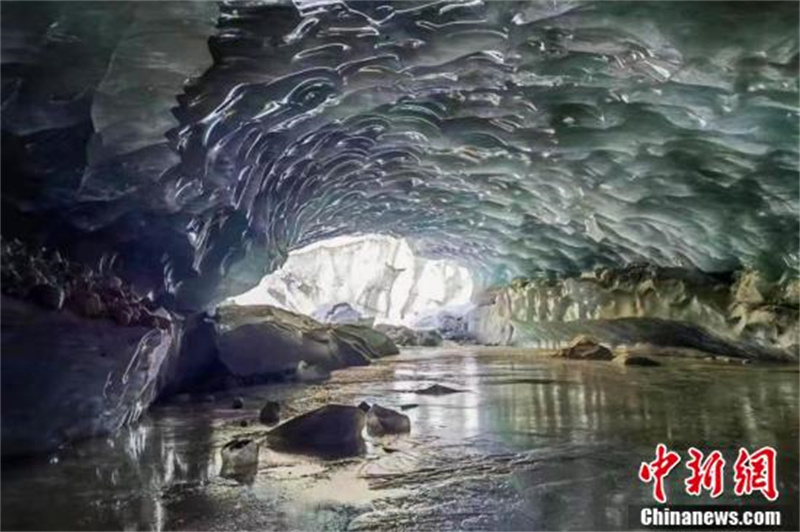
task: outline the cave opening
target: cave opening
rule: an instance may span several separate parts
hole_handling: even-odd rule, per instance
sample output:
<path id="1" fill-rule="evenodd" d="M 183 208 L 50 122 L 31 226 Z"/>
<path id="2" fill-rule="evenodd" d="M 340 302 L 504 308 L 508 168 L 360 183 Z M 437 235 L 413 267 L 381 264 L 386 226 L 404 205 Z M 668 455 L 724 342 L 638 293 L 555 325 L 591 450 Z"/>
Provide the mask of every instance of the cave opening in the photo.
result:
<path id="1" fill-rule="evenodd" d="M 353 321 L 407 326 L 416 329 L 438 328 L 441 315 L 463 316 L 472 308 L 471 300 L 477 284 L 469 268 L 455 260 L 446 258 L 434 259 L 424 257 L 414 250 L 407 239 L 383 234 L 363 234 L 351 236 L 341 236 L 323 240 L 290 252 L 285 263 L 277 270 L 266 275 L 256 287 L 224 301 L 221 305 L 271 305 L 310 316 L 324 322 Z"/>

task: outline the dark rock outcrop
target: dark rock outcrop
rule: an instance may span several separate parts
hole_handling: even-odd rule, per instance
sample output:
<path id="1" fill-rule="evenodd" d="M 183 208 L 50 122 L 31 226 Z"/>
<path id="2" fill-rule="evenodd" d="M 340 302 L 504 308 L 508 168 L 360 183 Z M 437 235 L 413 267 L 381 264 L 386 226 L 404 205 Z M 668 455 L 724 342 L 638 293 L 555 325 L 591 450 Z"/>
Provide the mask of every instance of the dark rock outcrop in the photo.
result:
<path id="1" fill-rule="evenodd" d="M 586 336 L 579 336 L 574 339 L 568 347 L 558 351 L 553 355 L 556 357 L 578 360 L 593 360 L 608 361 L 614 358 L 613 352 L 593 339 Z"/>
<path id="2" fill-rule="evenodd" d="M 378 330 L 362 325 L 347 324 L 335 327 L 331 331 L 331 335 L 336 343 L 338 353 L 346 360 L 353 360 L 353 365 L 359 365 L 355 363 L 361 359 L 369 360 L 398 354 L 399 350 L 390 337 Z"/>
<path id="3" fill-rule="evenodd" d="M 86 319 L 68 312 L 49 310 L 17 299 L 2 296 L 2 358 L 2 451 L 4 456 L 46 452 L 66 443 L 114 432 L 124 425 L 135 422 L 154 399 L 158 390 L 158 376 L 170 352 L 174 334 L 171 330 L 134 326 L 122 327 L 109 320 Z"/>
<path id="4" fill-rule="evenodd" d="M 219 359 L 231 375 L 237 378 L 255 378 L 263 376 L 295 373 L 301 362 L 325 372 L 343 367 L 369 364 L 373 359 L 397 353 L 397 348 L 388 337 L 368 327 L 352 325 L 326 326 L 309 317 L 264 305 L 244 307 L 233 306 L 220 308 L 216 318 L 218 334 Z"/>
<path id="5" fill-rule="evenodd" d="M 225 368 L 218 359 L 216 324 L 206 313 L 202 312 L 176 320 L 176 328 L 180 330 L 173 347 L 173 354 L 166 360 L 159 377 L 159 398 L 167 398 L 173 395 L 187 392 L 198 393 L 203 397 L 209 397 L 208 392 L 220 387 L 226 372 Z"/>
<path id="6" fill-rule="evenodd" d="M 415 393 L 423 395 L 446 395 L 456 393 L 460 393 L 464 391 L 437 384 L 432 385 L 415 391 Z"/>
<path id="7" fill-rule="evenodd" d="M 366 421 L 367 432 L 372 436 L 380 436 L 406 433 L 410 431 L 410 417 L 390 409 L 382 407 L 378 405 L 373 405 L 367 414 Z"/>
<path id="8" fill-rule="evenodd" d="M 65 299 L 65 293 L 63 289 L 49 284 L 38 284 L 31 288 L 30 293 L 31 299 L 36 303 L 45 308 L 52 310 L 59 310 L 63 307 Z"/>
<path id="9" fill-rule="evenodd" d="M 614 362 L 627 366 L 650 367 L 656 367 L 661 366 L 661 363 L 649 357 L 638 355 L 623 354 L 615 357 Z"/>
<path id="10" fill-rule="evenodd" d="M 107 270 L 112 260 L 102 261 L 98 271 L 64 259 L 58 252 L 51 252 L 44 248 L 33 250 L 16 240 L 4 240 L 0 241 L 0 268 L 2 272 L 2 288 L 4 295 L 28 301 L 48 310 L 59 310 L 65 308 L 82 317 L 93 319 L 109 318 L 121 326 L 155 327 L 165 329 L 170 327 L 171 318 L 166 311 L 156 312 L 157 306 L 149 299 L 138 296 L 130 286 Z"/>
<path id="11" fill-rule="evenodd" d="M 365 445 L 362 434 L 366 420 L 366 415 L 359 407 L 333 404 L 325 406 L 293 418 L 280 425 L 268 433 L 267 441 L 270 446 L 283 450 L 290 451 L 337 455 L 357 454 L 363 452 Z"/>
<path id="12" fill-rule="evenodd" d="M 260 411 L 259 416 L 259 421 L 264 424 L 271 425 L 278 423 L 280 420 L 280 404 L 275 401 L 267 401 Z"/>

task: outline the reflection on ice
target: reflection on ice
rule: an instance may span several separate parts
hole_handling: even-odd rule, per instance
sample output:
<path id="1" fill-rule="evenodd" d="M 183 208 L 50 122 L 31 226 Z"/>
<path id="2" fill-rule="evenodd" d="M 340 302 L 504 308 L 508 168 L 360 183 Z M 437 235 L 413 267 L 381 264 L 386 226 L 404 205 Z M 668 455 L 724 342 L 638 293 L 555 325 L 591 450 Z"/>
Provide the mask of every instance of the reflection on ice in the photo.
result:
<path id="1" fill-rule="evenodd" d="M 631 368 L 614 364 L 552 360 L 524 350 L 461 348 L 457 350 L 415 350 L 370 366 L 336 371 L 330 382 L 310 387 L 277 385 L 247 390 L 248 395 L 283 401 L 292 415 L 332 402 L 355 405 L 362 400 L 397 410 L 408 403 L 419 406 L 402 411 L 411 419 L 411 434 L 377 440 L 366 436 L 366 455 L 332 460 L 281 452 L 267 447 L 249 455 L 246 478 L 225 474 L 231 460 L 222 447 L 236 438 L 257 437 L 269 429 L 254 425 L 242 429 L 227 409 L 214 404 L 166 406 L 151 413 L 143 424 L 108 440 L 91 441 L 60 453 L 58 461 L 3 465 L 3 526 L 14 529 L 137 528 L 163 529 L 256 528 L 395 528 L 412 524 L 434 528 L 527 529 L 624 528 L 627 505 L 646 501 L 650 491 L 635 480 L 635 467 L 661 441 L 680 453 L 691 445 L 712 446 L 730 457 L 739 446 L 775 445 L 779 454 L 778 488 L 789 502 L 797 497 L 798 383 L 795 368 L 741 366 L 671 359 L 658 368 Z M 446 395 L 426 395 L 413 392 L 432 384 L 452 386 L 465 392 Z M 670 499 L 681 502 L 680 480 L 668 485 Z M 237 411 L 236 415 L 257 418 L 258 412 Z"/>

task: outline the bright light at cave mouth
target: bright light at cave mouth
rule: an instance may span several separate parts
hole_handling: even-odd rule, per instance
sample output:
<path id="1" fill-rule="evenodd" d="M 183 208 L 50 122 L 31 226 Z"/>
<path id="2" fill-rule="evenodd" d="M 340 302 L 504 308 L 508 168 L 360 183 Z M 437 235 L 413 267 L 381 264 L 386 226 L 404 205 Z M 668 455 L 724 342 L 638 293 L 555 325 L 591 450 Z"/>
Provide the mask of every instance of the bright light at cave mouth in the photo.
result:
<path id="1" fill-rule="evenodd" d="M 321 241 L 291 252 L 281 268 L 263 278 L 259 285 L 247 292 L 227 300 L 222 304 L 251 305 L 269 304 L 322 319 L 329 315 L 334 306 L 346 303 L 364 318 L 373 318 L 376 323 L 400 324 L 424 329 L 442 311 L 461 315 L 469 308 L 474 286 L 472 275 L 467 268 L 451 260 L 442 259 L 436 260 L 416 256 L 407 240 L 384 235 L 370 234 L 357 236 L 344 236 Z"/>

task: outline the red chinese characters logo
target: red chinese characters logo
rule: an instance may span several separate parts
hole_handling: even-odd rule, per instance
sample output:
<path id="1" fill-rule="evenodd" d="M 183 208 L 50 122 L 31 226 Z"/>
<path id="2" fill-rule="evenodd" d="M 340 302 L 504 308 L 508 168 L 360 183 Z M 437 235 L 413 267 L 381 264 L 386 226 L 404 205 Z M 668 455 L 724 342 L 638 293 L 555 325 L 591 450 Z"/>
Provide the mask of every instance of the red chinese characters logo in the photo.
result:
<path id="1" fill-rule="evenodd" d="M 740 448 L 737 460 L 734 465 L 735 479 L 734 491 L 737 496 L 749 495 L 755 491 L 759 491 L 770 501 L 776 500 L 778 496 L 775 473 L 776 453 L 775 449 L 771 447 L 764 447 L 751 454 L 746 449 Z"/>
<path id="2" fill-rule="evenodd" d="M 699 496 L 703 489 L 709 490 L 711 498 L 716 498 L 720 496 L 723 491 L 724 483 L 723 474 L 725 463 L 724 459 L 719 451 L 713 451 L 705 460 L 703 453 L 692 446 L 688 451 L 691 457 L 687 465 L 691 472 L 691 476 L 685 481 L 686 491 L 689 495 Z"/>
<path id="3" fill-rule="evenodd" d="M 639 470 L 639 479 L 644 483 L 653 482 L 653 495 L 656 501 L 662 503 L 666 502 L 666 496 L 664 488 L 664 479 L 679 463 L 681 459 L 679 455 L 672 451 L 668 451 L 664 444 L 658 444 L 656 450 L 656 459 L 649 463 L 642 463 Z"/>
<path id="4" fill-rule="evenodd" d="M 752 453 L 743 448 L 739 449 L 738 457 L 734 465 L 734 491 L 737 496 L 750 495 L 755 492 L 759 492 L 770 501 L 775 501 L 779 495 L 776 482 L 776 460 L 777 454 L 774 448 L 766 446 Z M 720 451 L 712 451 L 707 456 L 699 450 L 691 446 L 688 450 L 690 459 L 685 464 L 690 473 L 684 482 L 686 493 L 692 496 L 699 496 L 706 490 L 712 499 L 718 497 L 724 492 L 724 474 L 726 462 Z M 638 474 L 639 479 L 643 482 L 653 484 L 653 498 L 660 503 L 665 503 L 667 499 L 664 484 L 665 479 L 682 460 L 678 453 L 668 450 L 664 444 L 657 444 L 654 461 L 641 463 Z"/>

